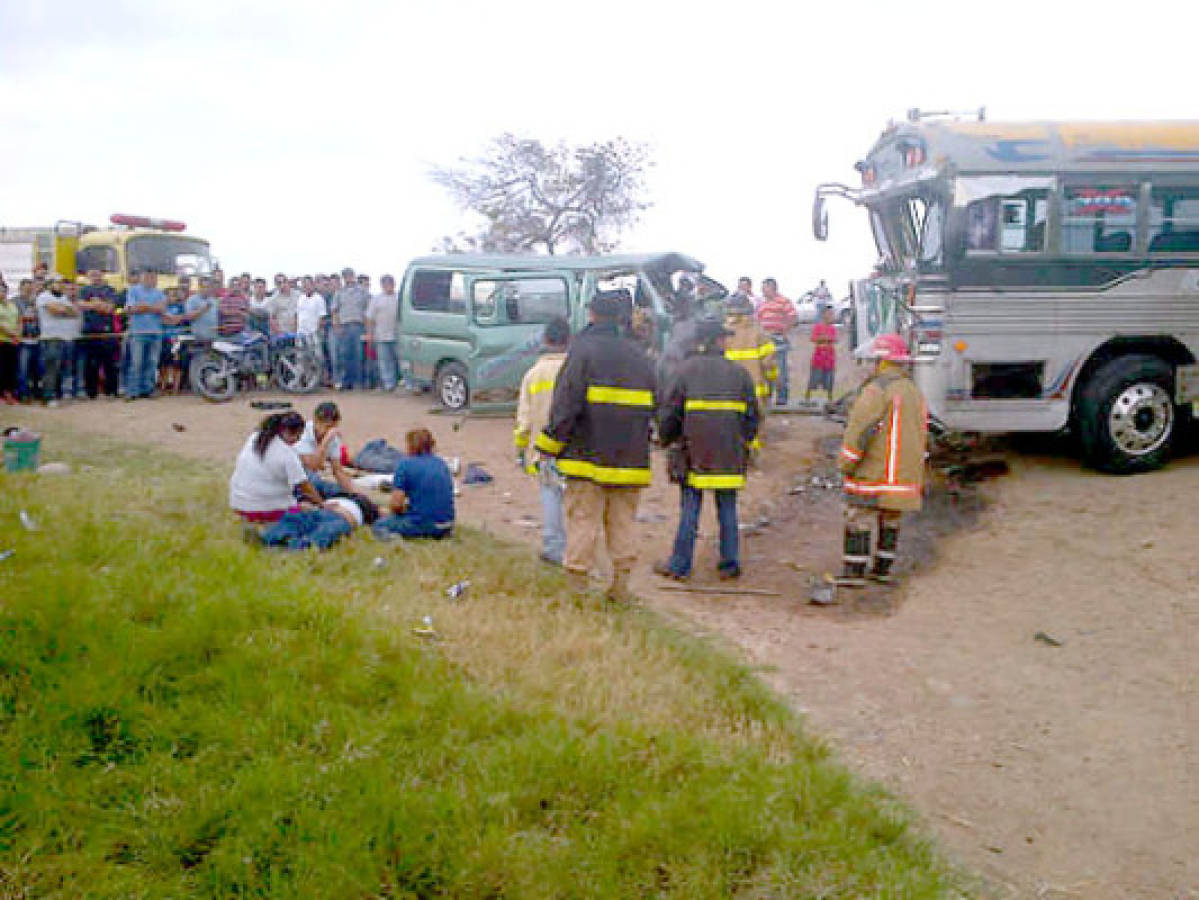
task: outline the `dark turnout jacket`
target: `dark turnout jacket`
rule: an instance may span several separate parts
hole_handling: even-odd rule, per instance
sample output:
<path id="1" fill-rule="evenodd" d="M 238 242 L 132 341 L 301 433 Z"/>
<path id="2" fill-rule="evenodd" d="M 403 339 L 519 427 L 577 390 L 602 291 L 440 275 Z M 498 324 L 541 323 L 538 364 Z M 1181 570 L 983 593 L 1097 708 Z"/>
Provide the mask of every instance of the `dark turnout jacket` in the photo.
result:
<path id="1" fill-rule="evenodd" d="M 540 451 L 556 457 L 559 470 L 568 477 L 586 479 L 602 485 L 639 487 L 650 484 L 649 431 L 655 404 L 655 381 L 652 366 L 642 350 L 633 342 L 620 336 L 616 326 L 596 323 L 587 327 L 575 338 L 556 380 L 548 423 L 534 443 Z"/>
<path id="2" fill-rule="evenodd" d="M 748 457 L 748 446 L 757 436 L 759 417 L 753 380 L 743 367 L 726 359 L 718 352 L 694 354 L 685 361 L 670 386 L 660 414 L 659 433 L 664 447 L 682 441 L 686 467 L 685 484 L 698 489 L 738 489 L 744 486 Z"/>

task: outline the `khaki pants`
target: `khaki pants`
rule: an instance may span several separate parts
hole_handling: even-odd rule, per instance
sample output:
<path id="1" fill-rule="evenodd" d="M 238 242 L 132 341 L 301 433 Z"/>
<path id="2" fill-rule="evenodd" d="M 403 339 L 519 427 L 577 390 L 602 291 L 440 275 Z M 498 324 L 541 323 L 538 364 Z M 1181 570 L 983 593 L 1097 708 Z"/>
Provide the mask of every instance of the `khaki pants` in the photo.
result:
<path id="1" fill-rule="evenodd" d="M 641 488 L 601 486 L 584 479 L 569 478 L 565 493 L 565 506 L 567 522 L 567 543 L 563 566 L 570 572 L 586 575 L 593 569 L 601 525 L 616 578 L 627 577 L 637 559 L 637 545 L 635 533 L 635 516 L 641 492 Z"/>

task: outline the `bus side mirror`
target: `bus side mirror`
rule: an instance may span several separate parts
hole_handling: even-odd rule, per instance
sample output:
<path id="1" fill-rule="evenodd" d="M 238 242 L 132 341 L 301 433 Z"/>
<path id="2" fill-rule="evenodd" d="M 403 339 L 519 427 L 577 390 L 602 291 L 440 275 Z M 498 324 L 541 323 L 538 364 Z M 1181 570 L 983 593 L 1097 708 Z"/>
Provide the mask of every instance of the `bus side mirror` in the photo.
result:
<path id="1" fill-rule="evenodd" d="M 825 197 L 818 192 L 814 199 L 812 213 L 812 223 L 813 233 L 816 239 L 820 241 L 826 241 L 828 237 L 828 218 L 827 211 L 825 207 Z"/>

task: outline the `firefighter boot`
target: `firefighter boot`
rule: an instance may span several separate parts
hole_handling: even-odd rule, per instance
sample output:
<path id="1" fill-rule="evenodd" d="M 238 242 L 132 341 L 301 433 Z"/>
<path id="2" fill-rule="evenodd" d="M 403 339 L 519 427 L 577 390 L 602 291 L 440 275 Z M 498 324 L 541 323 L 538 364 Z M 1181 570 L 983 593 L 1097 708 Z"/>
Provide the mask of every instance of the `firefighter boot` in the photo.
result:
<path id="1" fill-rule="evenodd" d="M 870 562 L 870 547 L 871 535 L 869 530 L 850 526 L 845 528 L 844 537 L 843 569 L 841 578 L 837 579 L 838 583 L 847 586 L 857 586 L 863 583 L 867 568 Z"/>
<path id="2" fill-rule="evenodd" d="M 873 569 L 870 575 L 870 579 L 884 583 L 889 583 L 892 579 L 890 572 L 894 562 L 899 534 L 898 524 L 880 523 L 878 544 L 875 556 Z"/>

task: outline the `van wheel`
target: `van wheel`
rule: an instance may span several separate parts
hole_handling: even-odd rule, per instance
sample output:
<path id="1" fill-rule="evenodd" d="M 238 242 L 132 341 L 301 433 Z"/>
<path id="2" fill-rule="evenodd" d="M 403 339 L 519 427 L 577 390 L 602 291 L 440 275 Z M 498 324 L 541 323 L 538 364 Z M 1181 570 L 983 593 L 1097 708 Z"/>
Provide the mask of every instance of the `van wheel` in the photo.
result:
<path id="1" fill-rule="evenodd" d="M 1114 474 L 1130 474 L 1159 468 L 1168 456 L 1182 417 L 1173 402 L 1174 379 L 1172 367 L 1162 359 L 1148 355 L 1129 355 L 1112 360 L 1102 366 L 1082 389 L 1077 413 L 1079 435 L 1086 461 L 1098 470 Z"/>
<path id="2" fill-rule="evenodd" d="M 452 410 L 459 410 L 468 406 L 470 395 L 466 368 L 459 362 L 447 362 L 438 369 L 435 381 L 436 394 L 441 404 L 446 408 Z"/>

